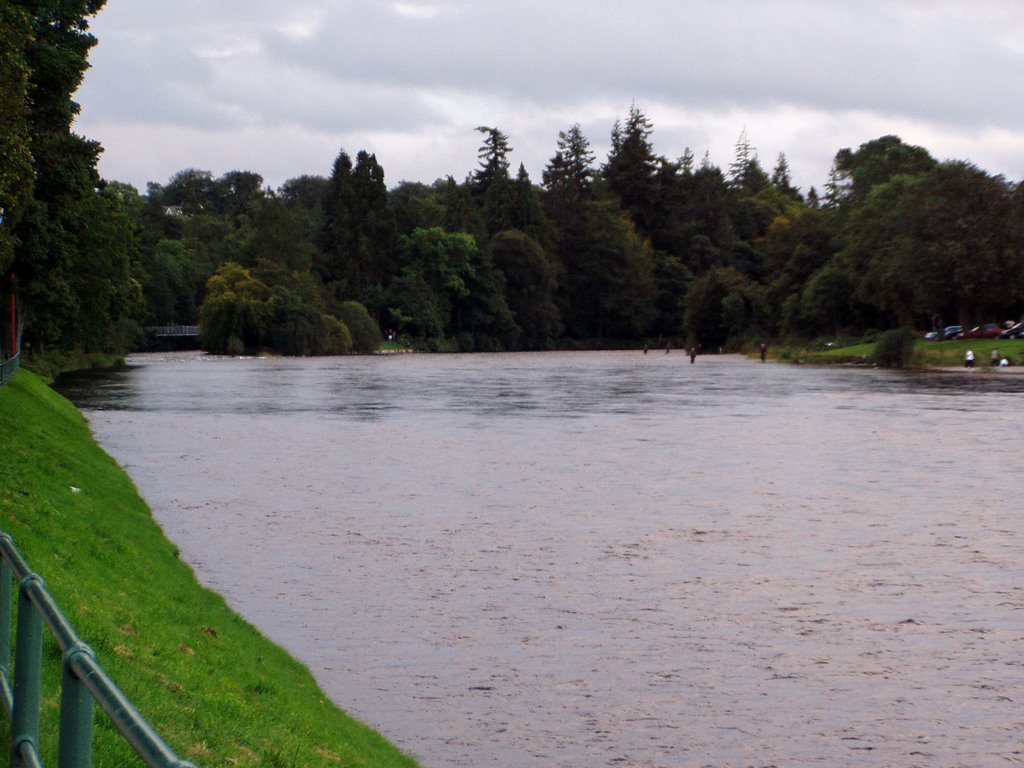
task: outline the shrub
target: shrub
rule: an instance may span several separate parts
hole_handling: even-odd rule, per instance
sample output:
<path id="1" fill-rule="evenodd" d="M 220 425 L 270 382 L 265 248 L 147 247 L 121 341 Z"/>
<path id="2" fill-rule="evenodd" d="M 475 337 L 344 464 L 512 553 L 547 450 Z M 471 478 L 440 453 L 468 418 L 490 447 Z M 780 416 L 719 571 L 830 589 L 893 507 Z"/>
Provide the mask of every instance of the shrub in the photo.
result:
<path id="1" fill-rule="evenodd" d="M 323 315 L 327 330 L 327 335 L 322 350 L 325 355 L 341 355 L 351 353 L 353 346 L 352 335 L 345 324 L 331 315 Z"/>
<path id="2" fill-rule="evenodd" d="M 872 361 L 880 367 L 889 368 L 903 368 L 910 365 L 913 357 L 915 342 L 915 335 L 911 329 L 905 327 L 886 331 L 879 336 L 872 354 Z"/>
<path id="3" fill-rule="evenodd" d="M 350 331 L 352 342 L 352 348 L 357 352 L 366 353 L 378 351 L 382 341 L 380 329 L 377 323 L 369 314 L 363 305 L 355 301 L 344 301 L 337 310 L 337 316 Z"/>

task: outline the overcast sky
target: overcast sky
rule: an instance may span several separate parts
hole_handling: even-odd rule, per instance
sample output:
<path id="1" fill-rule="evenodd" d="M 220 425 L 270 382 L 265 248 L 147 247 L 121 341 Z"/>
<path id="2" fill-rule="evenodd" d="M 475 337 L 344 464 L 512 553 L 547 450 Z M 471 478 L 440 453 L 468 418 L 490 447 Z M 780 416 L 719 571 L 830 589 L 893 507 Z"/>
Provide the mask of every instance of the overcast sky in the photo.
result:
<path id="1" fill-rule="evenodd" d="M 83 108 L 75 130 L 102 143 L 101 174 L 145 189 L 147 181 L 165 182 L 180 169 L 256 171 L 272 188 L 299 174 L 329 175 L 338 150 L 374 152 L 391 187 L 402 180 L 429 182 L 450 174 L 460 181 L 476 166 L 480 125 L 497 126 L 510 136 L 512 168 L 523 162 L 535 182 L 556 150 L 557 133 L 578 122 L 603 163 L 612 126 L 634 103 L 652 120 L 654 151 L 674 160 L 688 148 L 726 170 L 743 129 L 769 173 L 784 151 L 798 186 L 822 188 L 837 150 L 892 133 L 942 159 L 964 159 L 1016 181 L 1024 178 L 1024 10 L 1020 1 L 830 0 L 420 0 L 174 0 L 109 0 L 90 27 L 99 40 L 77 99 Z"/>

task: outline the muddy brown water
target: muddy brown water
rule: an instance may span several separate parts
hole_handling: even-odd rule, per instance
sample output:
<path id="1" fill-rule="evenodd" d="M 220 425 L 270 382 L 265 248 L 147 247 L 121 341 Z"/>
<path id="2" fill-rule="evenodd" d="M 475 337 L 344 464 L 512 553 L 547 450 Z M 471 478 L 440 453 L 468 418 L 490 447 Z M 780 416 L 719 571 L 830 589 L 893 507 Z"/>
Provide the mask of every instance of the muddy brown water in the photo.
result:
<path id="1" fill-rule="evenodd" d="M 1024 462 L 1024 378 L 986 371 L 918 374 L 763 365 L 740 358 L 635 352 L 456 356 L 403 355 L 313 360 L 221 359 L 185 354 L 138 356 L 126 372 L 64 380 L 60 386 L 86 413 L 100 442 L 126 467 L 185 560 L 238 611 L 309 666 L 329 696 L 431 768 L 447 766 L 995 766 L 1024 762 Z"/>

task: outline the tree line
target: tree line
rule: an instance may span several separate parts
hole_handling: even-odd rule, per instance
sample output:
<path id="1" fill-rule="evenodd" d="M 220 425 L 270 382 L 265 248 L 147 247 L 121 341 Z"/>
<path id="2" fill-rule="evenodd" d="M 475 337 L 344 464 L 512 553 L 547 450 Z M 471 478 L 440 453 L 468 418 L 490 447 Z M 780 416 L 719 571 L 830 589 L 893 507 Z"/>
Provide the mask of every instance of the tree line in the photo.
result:
<path id="1" fill-rule="evenodd" d="M 339 152 L 328 176 L 295 176 L 273 191 L 255 171 L 181 170 L 164 184 L 150 183 L 144 193 L 122 183 L 100 180 L 95 167 L 100 146 L 71 132 L 72 100 L 92 41 L 83 20 L 103 2 L 63 2 L 65 17 L 54 19 L 51 4 L 25 1 L 3 6 L 3 90 L 25 98 L 4 103 L 0 205 L 8 212 L 0 229 L 0 267 L 16 284 L 25 339 L 37 348 L 125 349 L 140 342 L 142 326 L 170 323 L 200 324 L 204 348 L 230 354 L 268 349 L 285 355 L 333 354 L 376 349 L 383 330 L 420 349 L 455 351 L 570 348 L 670 342 L 714 350 L 781 338 L 857 337 L 873 330 L 1021 317 L 1024 307 L 1024 188 L 963 161 L 938 161 L 926 150 L 889 135 L 838 152 L 822 191 L 796 189 L 783 153 L 767 171 L 744 130 L 726 170 L 687 151 L 675 160 L 654 153 L 652 122 L 635 103 L 611 129 L 611 149 L 600 163 L 578 123 L 559 133 L 553 154 L 535 182 L 521 165 L 513 172 L 510 137 L 497 127 L 482 125 L 477 167 L 465 178 L 386 185 L 383 165 L 368 151 Z"/>

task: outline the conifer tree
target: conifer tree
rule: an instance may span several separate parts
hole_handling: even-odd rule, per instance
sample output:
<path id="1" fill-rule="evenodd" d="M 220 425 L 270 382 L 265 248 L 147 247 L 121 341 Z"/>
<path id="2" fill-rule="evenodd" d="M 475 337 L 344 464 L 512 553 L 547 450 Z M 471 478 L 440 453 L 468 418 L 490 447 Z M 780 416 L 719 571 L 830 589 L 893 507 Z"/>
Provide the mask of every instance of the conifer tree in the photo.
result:
<path id="1" fill-rule="evenodd" d="M 484 143 L 478 150 L 479 167 L 472 173 L 472 186 L 476 195 L 484 196 L 493 183 L 509 180 L 509 161 L 507 156 L 512 150 L 508 143 L 508 136 L 495 127 L 481 126 L 475 129 L 485 135 Z"/>
<path id="2" fill-rule="evenodd" d="M 659 159 L 655 156 L 650 139 L 653 127 L 650 121 L 634 103 L 631 107 L 625 125 L 615 124 L 612 134 L 612 145 L 603 174 L 611 191 L 618 197 L 624 210 L 629 213 L 640 230 L 646 234 L 650 232 L 650 208 L 655 203 L 658 187 L 657 175 Z"/>
<path id="3" fill-rule="evenodd" d="M 795 200 L 801 200 L 799 190 L 792 183 L 791 175 L 789 165 L 785 153 L 780 152 L 771 179 L 772 186 L 785 195 Z"/>
<path id="4" fill-rule="evenodd" d="M 752 196 L 769 186 L 770 180 L 762 168 L 756 151 L 751 144 L 745 127 L 737 140 L 735 158 L 729 169 L 728 178 L 729 186 L 743 195 Z"/>
<path id="5" fill-rule="evenodd" d="M 336 300 L 355 300 L 373 307 L 380 288 L 393 273 L 397 235 L 392 212 L 388 205 L 383 168 L 378 164 L 375 155 L 362 151 L 358 152 L 355 162 L 342 150 L 335 162 L 324 200 L 323 232 L 321 238 L 321 254 L 316 266 L 320 276 Z"/>
<path id="6" fill-rule="evenodd" d="M 591 186 L 594 174 L 593 164 L 595 159 L 588 140 L 577 122 L 566 131 L 558 133 L 558 150 L 549 162 L 542 175 L 543 183 L 547 192 L 546 199 L 549 213 L 556 223 L 563 223 L 573 216 L 582 202 L 591 197 Z"/>

